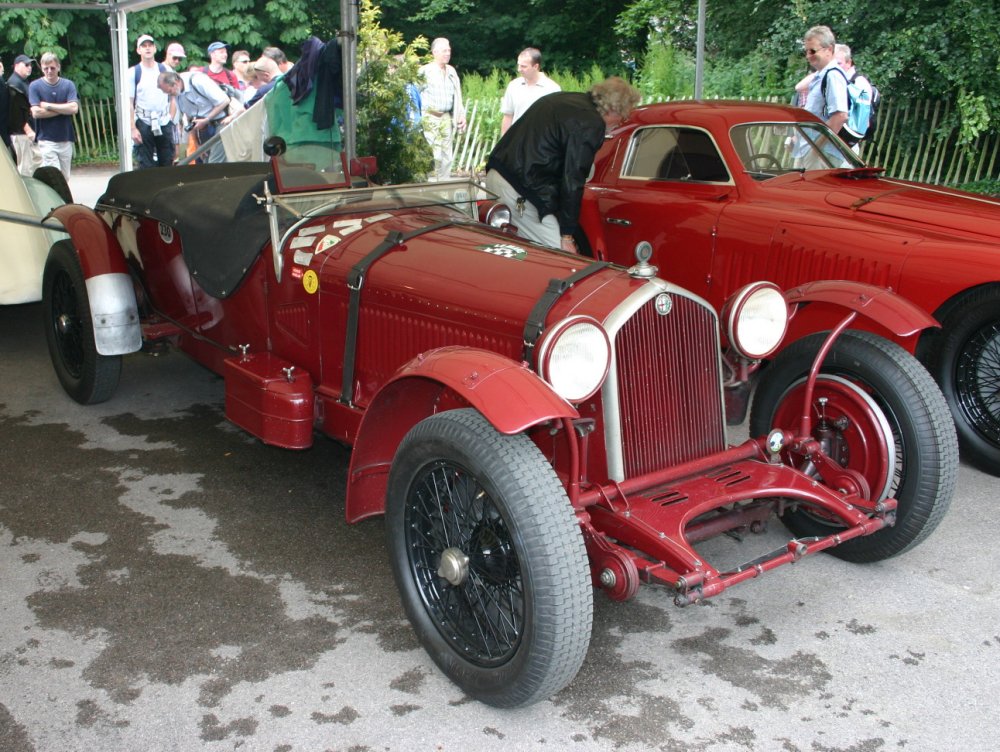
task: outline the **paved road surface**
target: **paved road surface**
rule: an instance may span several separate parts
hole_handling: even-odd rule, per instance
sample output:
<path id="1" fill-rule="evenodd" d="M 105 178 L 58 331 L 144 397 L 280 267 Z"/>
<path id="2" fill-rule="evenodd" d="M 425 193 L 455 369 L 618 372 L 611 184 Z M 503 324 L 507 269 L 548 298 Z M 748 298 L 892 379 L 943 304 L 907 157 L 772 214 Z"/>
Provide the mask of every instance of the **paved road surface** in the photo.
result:
<path id="1" fill-rule="evenodd" d="M 549 701 L 520 711 L 498 711 L 470 700 L 443 678 L 414 640 L 391 582 L 380 519 L 346 526 L 342 502 L 348 451 L 327 439 L 300 453 L 265 447 L 224 422 L 221 381 L 178 354 L 127 357 L 120 389 L 108 404 L 83 408 L 62 394 L 48 361 L 37 304 L 0 309 L 0 751 L 21 752 L 382 750 L 399 751 L 616 750 L 841 752 L 995 750 L 1000 686 L 1000 609 L 993 577 L 1000 564 L 992 533 L 1000 527 L 996 480 L 964 466 L 952 510 L 929 541 L 900 558 L 868 566 L 849 565 L 828 556 L 813 557 L 726 593 L 704 606 L 677 610 L 664 590 L 645 586 L 635 600 L 621 605 L 598 596 L 590 655 L 575 683 Z M 703 547 L 707 556 L 743 560 L 781 544 L 778 528 L 739 547 L 728 539 Z"/>

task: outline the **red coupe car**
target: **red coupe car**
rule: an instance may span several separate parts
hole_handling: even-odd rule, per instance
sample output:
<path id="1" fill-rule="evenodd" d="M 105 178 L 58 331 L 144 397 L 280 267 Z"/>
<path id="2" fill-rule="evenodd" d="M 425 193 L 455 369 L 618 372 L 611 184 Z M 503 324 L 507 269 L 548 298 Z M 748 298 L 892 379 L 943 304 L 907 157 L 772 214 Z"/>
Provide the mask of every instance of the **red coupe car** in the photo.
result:
<path id="1" fill-rule="evenodd" d="M 630 265 L 636 244 L 648 241 L 661 274 L 720 306 L 741 284 L 764 278 L 786 288 L 820 279 L 855 280 L 891 288 L 933 315 L 942 327 L 895 339 L 924 363 L 944 390 L 966 458 L 997 475 L 1000 470 L 1000 201 L 960 191 L 884 177 L 882 169 L 867 166 L 807 111 L 789 106 L 723 101 L 691 101 L 640 107 L 608 140 L 596 159 L 594 175 L 586 186 L 580 225 L 593 256 Z M 789 343 L 811 332 L 830 330 L 839 318 L 837 312 L 811 305 L 793 320 Z M 755 431 L 768 424 L 771 417 L 758 411 L 751 418 Z"/>

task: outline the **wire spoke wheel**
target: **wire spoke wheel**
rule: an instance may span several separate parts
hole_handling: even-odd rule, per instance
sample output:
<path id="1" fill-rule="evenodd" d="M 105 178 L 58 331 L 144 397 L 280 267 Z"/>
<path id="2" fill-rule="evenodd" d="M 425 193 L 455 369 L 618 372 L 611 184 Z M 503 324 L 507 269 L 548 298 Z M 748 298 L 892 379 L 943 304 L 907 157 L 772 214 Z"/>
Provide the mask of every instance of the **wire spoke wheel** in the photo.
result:
<path id="1" fill-rule="evenodd" d="M 926 332 L 921 338 L 917 352 L 941 387 L 954 419 L 963 457 L 987 472 L 1000 476 L 1000 284 L 968 290 L 934 313 L 943 328 Z"/>
<path id="2" fill-rule="evenodd" d="M 477 482 L 463 469 L 445 462 L 438 462 L 426 468 L 424 473 L 414 484 L 406 506 L 406 543 L 411 552 L 411 569 L 426 606 L 444 637 L 471 661 L 482 666 L 499 665 L 508 660 L 518 645 L 524 622 L 524 597 L 520 567 L 508 526 L 496 505 Z"/>
<path id="3" fill-rule="evenodd" d="M 977 330 L 958 354 L 955 375 L 959 405 L 966 418 L 988 442 L 1000 446 L 1000 322 L 993 321 Z"/>
<path id="4" fill-rule="evenodd" d="M 389 476 L 386 529 L 391 564 L 404 609 L 421 643 L 441 670 L 468 695 L 497 707 L 517 707 L 546 699 L 566 685 L 580 669 L 589 645 L 593 609 L 590 570 L 579 524 L 554 470 L 527 435 L 502 435 L 475 409 L 459 409 L 433 415 L 412 427 L 398 447 Z"/>

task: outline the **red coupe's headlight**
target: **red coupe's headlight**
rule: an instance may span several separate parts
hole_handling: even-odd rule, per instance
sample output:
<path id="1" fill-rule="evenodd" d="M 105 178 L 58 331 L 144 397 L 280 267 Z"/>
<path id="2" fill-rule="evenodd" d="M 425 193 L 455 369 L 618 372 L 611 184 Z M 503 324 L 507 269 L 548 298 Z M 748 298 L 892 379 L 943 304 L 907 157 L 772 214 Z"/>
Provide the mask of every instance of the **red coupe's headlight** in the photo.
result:
<path id="1" fill-rule="evenodd" d="M 480 210 L 480 221 L 493 227 L 498 229 L 502 229 L 511 222 L 511 211 L 509 207 L 502 203 L 498 202 L 492 202 L 486 207 L 485 211 Z"/>
<path id="2" fill-rule="evenodd" d="M 775 351 L 785 336 L 788 323 L 788 308 L 782 291 L 771 282 L 756 282 L 743 287 L 728 299 L 722 311 L 722 321 L 728 341 L 741 355 L 752 360 L 764 359 Z"/>
<path id="3" fill-rule="evenodd" d="M 537 360 L 541 377 L 550 384 L 557 393 L 570 403 L 577 403 L 590 397 L 601 387 L 609 370 L 611 358 L 611 349 L 609 337 L 599 322 L 587 316 L 573 316 L 562 321 L 547 331 L 538 346 Z"/>

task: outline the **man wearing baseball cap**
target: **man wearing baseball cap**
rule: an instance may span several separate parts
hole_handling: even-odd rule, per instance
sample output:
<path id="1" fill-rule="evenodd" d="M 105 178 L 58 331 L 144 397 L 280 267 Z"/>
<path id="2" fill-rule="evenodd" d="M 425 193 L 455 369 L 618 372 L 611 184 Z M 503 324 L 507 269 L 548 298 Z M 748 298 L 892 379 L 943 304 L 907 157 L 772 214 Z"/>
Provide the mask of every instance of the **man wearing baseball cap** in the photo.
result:
<path id="1" fill-rule="evenodd" d="M 219 41 L 214 41 L 206 48 L 210 63 L 202 69 L 212 80 L 219 84 L 225 84 L 237 91 L 239 90 L 239 81 L 235 74 L 225 67 L 228 59 L 228 45 Z"/>
<path id="2" fill-rule="evenodd" d="M 35 137 L 34 124 L 29 112 L 29 119 L 25 125 L 23 133 L 11 133 L 13 145 L 17 159 L 18 170 L 22 175 L 32 176 L 40 161 L 34 141 Z M 22 93 L 27 104 L 29 80 L 35 60 L 24 53 L 15 57 L 13 65 L 13 71 L 7 81 L 8 85 L 13 89 Z"/>
<path id="3" fill-rule="evenodd" d="M 172 166 L 174 159 L 173 111 L 177 104 L 157 86 L 159 74 L 168 70 L 167 66 L 155 60 L 156 42 L 150 34 L 143 34 L 137 39 L 136 50 L 141 60 L 126 73 L 130 97 L 133 150 L 136 166 L 141 169 Z"/>
<path id="4" fill-rule="evenodd" d="M 178 42 L 170 42 L 166 49 L 164 63 L 170 70 L 176 71 L 180 66 L 182 60 L 186 58 L 186 54 L 182 45 Z"/>

